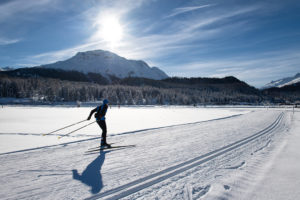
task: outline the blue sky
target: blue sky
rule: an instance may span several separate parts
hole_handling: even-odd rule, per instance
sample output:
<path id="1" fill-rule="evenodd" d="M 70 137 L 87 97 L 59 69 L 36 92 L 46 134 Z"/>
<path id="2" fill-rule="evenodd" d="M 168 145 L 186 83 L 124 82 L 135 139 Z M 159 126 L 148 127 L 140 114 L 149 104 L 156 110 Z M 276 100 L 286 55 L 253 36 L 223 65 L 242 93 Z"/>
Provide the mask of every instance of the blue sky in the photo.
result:
<path id="1" fill-rule="evenodd" d="M 0 0 L 0 67 L 10 66 L 14 67 L 35 66 L 54 62 L 72 57 L 76 52 L 99 49 L 108 50 L 130 59 L 144 60 L 151 66 L 157 66 L 171 76 L 198 77 L 222 77 L 232 75 L 256 87 L 260 87 L 272 80 L 294 75 L 300 71 L 300 2 L 295 0 L 193 0 L 63 0 Z"/>

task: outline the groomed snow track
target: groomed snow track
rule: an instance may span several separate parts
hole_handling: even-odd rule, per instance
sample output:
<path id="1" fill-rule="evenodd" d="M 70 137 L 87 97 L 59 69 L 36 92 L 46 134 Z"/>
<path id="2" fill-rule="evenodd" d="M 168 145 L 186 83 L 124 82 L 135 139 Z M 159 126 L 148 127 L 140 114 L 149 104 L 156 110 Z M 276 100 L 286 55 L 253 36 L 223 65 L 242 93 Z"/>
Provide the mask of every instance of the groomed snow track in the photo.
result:
<path id="1" fill-rule="evenodd" d="M 218 157 L 220 157 L 248 144 L 264 136 L 271 134 L 280 128 L 280 124 L 285 115 L 284 112 L 281 112 L 273 123 L 272 123 L 267 127 L 262 130 L 242 139 L 230 144 L 215 150 L 199 156 L 184 162 L 168 168 L 158 172 L 131 182 L 98 194 L 97 194 L 85 199 L 89 200 L 96 199 L 107 199 L 111 200 L 123 198 L 154 185 L 179 174 L 198 166 L 208 162 Z"/>

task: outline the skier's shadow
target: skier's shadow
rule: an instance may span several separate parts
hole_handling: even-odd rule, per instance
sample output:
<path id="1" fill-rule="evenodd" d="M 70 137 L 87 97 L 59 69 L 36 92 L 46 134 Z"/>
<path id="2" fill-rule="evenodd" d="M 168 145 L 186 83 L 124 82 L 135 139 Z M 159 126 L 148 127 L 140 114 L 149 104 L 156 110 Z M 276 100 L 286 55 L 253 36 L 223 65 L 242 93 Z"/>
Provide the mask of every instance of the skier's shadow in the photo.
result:
<path id="1" fill-rule="evenodd" d="M 73 175 L 73 179 L 78 180 L 87 185 L 91 187 L 91 193 L 95 194 L 100 192 L 103 187 L 103 184 L 101 172 L 101 168 L 104 162 L 105 158 L 105 154 L 109 152 L 101 151 L 100 150 L 100 155 L 88 165 L 81 175 L 80 175 L 76 169 L 72 170 Z"/>

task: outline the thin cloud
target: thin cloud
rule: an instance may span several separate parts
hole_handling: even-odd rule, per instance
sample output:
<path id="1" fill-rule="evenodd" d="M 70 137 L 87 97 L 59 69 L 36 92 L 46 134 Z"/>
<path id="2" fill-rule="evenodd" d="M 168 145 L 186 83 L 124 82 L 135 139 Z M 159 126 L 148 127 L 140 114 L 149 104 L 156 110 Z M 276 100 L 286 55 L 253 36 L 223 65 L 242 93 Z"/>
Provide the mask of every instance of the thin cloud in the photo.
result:
<path id="1" fill-rule="evenodd" d="M 17 43 L 21 41 L 21 39 L 12 39 L 0 38 L 0 44 L 1 46 L 6 45 Z"/>
<path id="2" fill-rule="evenodd" d="M 19 16 L 24 17 L 23 15 L 26 13 L 37 12 L 42 12 L 50 8 L 48 7 L 51 3 L 53 5 L 56 0 L 52 1 L 53 0 L 37 0 L 39 1 L 33 0 L 26 0 L 26 2 L 25 2 L 22 0 L 16 0 L 12 1 L 8 1 L 8 2 L 1 5 L 0 6 L 0 22 L 5 22 L 8 20 L 10 20 L 15 18 Z"/>
<path id="3" fill-rule="evenodd" d="M 240 17 L 247 14 L 252 13 L 259 10 L 261 7 L 256 5 L 254 6 L 243 8 L 238 9 L 240 10 L 226 10 L 225 12 L 223 11 L 219 13 L 215 13 L 215 14 L 210 16 L 206 16 L 200 17 L 204 19 L 200 19 L 198 18 L 191 20 L 187 21 L 181 24 L 184 26 L 185 26 L 185 31 L 193 31 L 200 28 L 203 28 L 210 25 L 215 24 L 219 22 L 232 19 L 233 23 L 237 23 L 237 19 L 235 19 L 233 20 L 234 17 Z"/>
<path id="4" fill-rule="evenodd" d="M 243 8 L 236 10 L 219 10 L 213 13 L 214 14 L 209 16 L 205 15 L 200 15 L 184 21 L 175 21 L 170 23 L 165 26 L 166 34 L 163 29 L 161 33 L 151 34 L 144 36 L 136 38 L 132 37 L 127 44 L 131 52 L 136 51 L 140 58 L 152 58 L 161 56 L 161 51 L 157 51 L 157 49 L 172 49 L 168 53 L 171 55 L 175 49 L 173 46 L 179 47 L 179 49 L 182 44 L 183 47 L 190 43 L 202 41 L 204 42 L 209 39 L 215 38 L 221 35 L 223 37 L 229 34 L 232 35 L 240 34 L 250 29 L 252 26 L 247 23 L 244 19 L 240 20 L 236 20 L 236 18 L 256 11 L 260 9 L 260 6 L 248 6 L 250 7 Z M 208 29 L 205 27 L 215 24 L 223 20 L 232 21 L 232 23 L 220 24 L 217 25 Z M 202 46 L 199 42 L 197 46 Z M 206 49 L 204 45 L 202 49 Z M 184 51 L 184 47 L 180 50 Z"/>
<path id="5" fill-rule="evenodd" d="M 48 52 L 34 56 L 32 58 L 42 64 L 45 63 L 53 62 L 67 58 L 79 51 L 84 51 L 98 49 L 104 49 L 112 51 L 127 58 L 134 59 L 142 59 L 146 61 L 153 62 L 163 56 L 166 56 L 183 51 L 194 41 L 204 41 L 218 36 L 219 35 L 224 35 L 227 30 L 227 27 L 222 26 L 211 29 L 201 29 L 205 26 L 214 23 L 223 19 L 247 13 L 256 9 L 254 7 L 250 7 L 226 14 L 221 14 L 215 13 L 215 16 L 206 17 L 203 21 L 198 22 L 193 20 L 188 21 L 184 24 L 185 28 L 183 29 L 174 22 L 167 27 L 171 33 L 159 33 L 136 37 L 135 35 L 127 36 L 118 44 L 118 48 L 113 49 L 103 41 L 99 40 L 94 40 L 93 37 L 94 33 L 81 45 L 76 46 L 56 51 Z M 124 7 L 121 12 L 123 15 L 136 7 L 135 5 L 131 5 L 128 9 Z M 94 17 L 99 15 L 94 15 L 90 12 L 87 18 L 94 24 Z M 206 49 L 204 45 L 202 49 Z"/>
<path id="6" fill-rule="evenodd" d="M 267 52 L 261 55 L 257 56 L 249 56 L 232 58 L 228 59 L 208 60 L 185 63 L 169 66 L 170 75 L 194 77 L 216 77 L 235 76 L 240 79 L 245 81 L 251 85 L 258 87 L 262 86 L 273 80 L 279 79 L 285 76 L 291 76 L 290 71 L 299 72 L 298 68 L 298 64 L 300 61 L 300 50 L 296 50 L 292 51 L 285 51 Z M 281 70 L 285 68 L 285 71 Z M 182 72 L 184 68 L 184 72 Z"/>
<path id="7" fill-rule="evenodd" d="M 216 22 L 220 20 L 224 19 L 224 16 L 218 17 L 213 16 L 213 17 L 205 19 L 206 20 L 201 22 L 200 21 L 201 25 L 193 21 L 185 23 L 185 28 L 181 28 L 180 26 L 172 26 L 176 28 L 170 28 L 170 33 L 160 34 L 152 34 L 140 37 L 133 37 L 129 39 L 121 45 L 120 44 L 119 52 L 125 52 L 126 55 L 130 55 L 131 58 L 146 59 L 152 60 L 156 58 L 161 57 L 164 55 L 171 55 L 176 52 L 180 51 L 184 52 L 189 47 L 197 42 L 197 51 L 205 51 L 209 45 L 206 41 L 210 39 L 216 38 L 220 36 L 224 37 L 226 34 L 235 35 L 242 32 L 247 31 L 251 27 L 248 23 L 238 22 L 228 24 L 214 27 L 215 28 L 205 29 L 205 26 Z M 230 14 L 230 16 L 234 16 L 241 15 L 241 11 L 234 13 Z M 234 30 L 242 30 L 234 33 L 233 34 Z M 247 28 L 245 29 L 245 25 Z"/>
<path id="8" fill-rule="evenodd" d="M 187 7 L 183 7 L 174 9 L 172 13 L 165 17 L 165 18 L 169 18 L 182 14 L 193 11 L 204 8 L 214 6 L 214 4 L 209 4 L 205 5 L 197 6 Z"/>

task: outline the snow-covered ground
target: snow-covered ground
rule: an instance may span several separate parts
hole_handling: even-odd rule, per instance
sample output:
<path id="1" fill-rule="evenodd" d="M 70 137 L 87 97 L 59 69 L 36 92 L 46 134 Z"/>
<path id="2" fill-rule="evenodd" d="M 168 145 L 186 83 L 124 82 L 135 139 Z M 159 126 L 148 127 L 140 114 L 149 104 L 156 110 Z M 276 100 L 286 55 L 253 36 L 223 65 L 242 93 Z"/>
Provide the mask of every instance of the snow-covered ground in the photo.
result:
<path id="1" fill-rule="evenodd" d="M 97 124 L 95 123 L 70 135 L 62 139 L 58 140 L 58 135 L 63 135 L 68 133 L 90 123 L 92 121 L 87 121 L 55 133 L 43 138 L 43 135 L 58 129 L 83 120 L 87 118 L 93 107 L 83 107 L 79 108 L 75 107 L 32 107 L 28 106 L 24 107 L 15 106 L 17 107 L 6 106 L 0 110 L 0 153 L 21 150 L 27 148 L 32 148 L 65 143 L 67 142 L 93 138 L 101 135 L 101 131 Z M 244 109 L 212 108 L 176 107 L 165 107 L 153 106 L 151 107 L 111 107 L 108 112 L 107 119 L 108 132 L 110 136 L 127 133 L 127 132 L 138 131 L 181 124 L 192 123 L 220 118 L 229 117 L 249 112 L 250 111 Z"/>
<path id="2" fill-rule="evenodd" d="M 96 147 L 99 143 L 99 128 L 94 124 L 68 137 L 58 140 L 56 136 L 42 136 L 42 134 L 84 119 L 89 115 L 90 108 L 36 107 L 6 107 L 0 110 L 0 130 L 1 146 L 0 161 L 1 165 L 0 172 L 1 180 L 0 199 L 299 199 L 300 175 L 299 171 L 300 157 L 298 149 L 300 141 L 299 133 L 300 127 L 300 112 L 286 109 L 248 108 L 222 108 L 158 107 L 112 108 L 107 112 L 108 136 L 108 141 L 116 145 L 134 145 L 127 148 L 106 150 L 99 152 L 87 152 L 89 148 Z M 67 130 L 60 134 L 64 134 L 71 130 Z"/>

